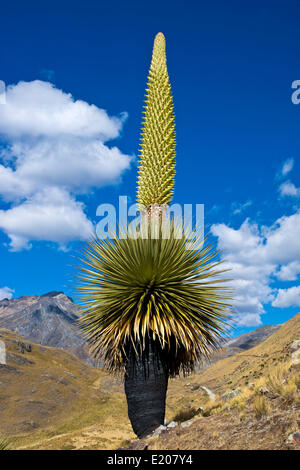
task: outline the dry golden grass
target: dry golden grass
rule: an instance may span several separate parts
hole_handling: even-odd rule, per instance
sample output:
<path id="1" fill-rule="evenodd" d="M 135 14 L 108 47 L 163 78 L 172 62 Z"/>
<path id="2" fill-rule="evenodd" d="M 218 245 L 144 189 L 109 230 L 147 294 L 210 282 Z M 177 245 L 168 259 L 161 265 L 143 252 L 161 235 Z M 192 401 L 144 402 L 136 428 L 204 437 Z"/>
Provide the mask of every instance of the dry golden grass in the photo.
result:
<path id="1" fill-rule="evenodd" d="M 192 407 L 188 407 L 181 410 L 176 413 L 173 418 L 172 421 L 179 423 L 192 419 L 194 417 L 198 414 L 198 410 L 196 408 Z"/>
<path id="2" fill-rule="evenodd" d="M 255 416 L 258 419 L 271 413 L 271 409 L 270 405 L 264 395 L 257 395 L 254 397 L 253 404 L 253 408 Z"/>
<path id="3" fill-rule="evenodd" d="M 285 324 L 275 333 L 262 343 L 251 349 L 238 354 L 234 356 L 223 359 L 213 364 L 208 368 L 201 370 L 190 376 L 170 380 L 167 399 L 167 419 L 171 419 L 175 413 L 189 406 L 197 408 L 204 406 L 209 402 L 208 397 L 204 396 L 200 390 L 191 391 L 191 386 L 198 384 L 207 386 L 219 397 L 226 392 L 235 388 L 239 388 L 245 390 L 250 382 L 254 382 L 257 389 L 261 386 L 266 386 L 266 379 L 273 371 L 276 366 L 287 368 L 290 366 L 290 353 L 287 347 L 294 340 L 299 339 L 300 323 L 300 314 L 298 314 Z M 299 371 L 294 373 L 299 376 Z"/>
<path id="4" fill-rule="evenodd" d="M 282 393 L 282 398 L 287 402 L 291 403 L 300 401 L 300 398 L 298 390 L 297 383 L 298 379 L 295 377 L 290 377 L 287 381 L 287 383 L 283 386 Z"/>
<path id="5" fill-rule="evenodd" d="M 5 405 L 0 412 L 1 430 L 14 444 L 14 448 L 39 449 L 114 449 L 135 438 L 128 419 L 126 400 L 122 384 L 98 369 L 91 368 L 70 354 L 58 349 L 33 345 L 32 353 L 19 354 L 22 358 L 32 360 L 35 364 L 16 365 L 9 359 L 12 370 L 6 372 L 0 368 L 0 381 L 7 385 L 0 388 L 0 400 Z M 235 427 L 253 419 L 254 414 L 269 413 L 268 404 L 284 403 L 282 411 L 292 404 L 299 403 L 299 393 L 300 375 L 299 369 L 290 368 L 290 354 L 287 345 L 299 338 L 300 324 L 300 313 L 283 326 L 263 343 L 250 350 L 222 360 L 205 369 L 187 377 L 170 380 L 167 398 L 166 417 L 170 422 L 179 412 L 192 413 L 200 407 L 206 408 L 201 419 L 201 412 L 195 415 L 196 420 L 203 428 L 196 439 L 191 428 L 175 428 L 174 432 L 179 433 L 175 440 L 177 448 L 196 448 L 203 433 L 210 437 L 216 426 L 224 432 L 217 439 L 220 447 L 231 444 L 226 442 L 227 429 Z M 6 330 L 1 330 L 9 353 L 17 354 L 14 341 L 20 337 Z M 242 393 L 227 402 L 221 401 L 220 396 L 234 388 L 239 388 Z M 266 387 L 278 397 L 273 401 L 259 394 L 260 386 Z M 216 399 L 211 401 L 201 388 L 203 384 L 216 394 Z M 24 421 L 28 423 L 34 422 L 37 426 L 25 428 Z M 254 382 L 254 389 L 250 390 L 247 383 Z M 239 444 L 248 449 L 246 440 Z M 267 445 L 268 435 L 260 445 Z M 157 449 L 164 448 L 158 439 Z M 183 429 L 186 437 L 182 437 L 180 433 Z"/>
<path id="6" fill-rule="evenodd" d="M 231 409 L 232 408 L 236 408 L 238 411 L 242 411 L 245 409 L 247 402 L 248 395 L 245 394 L 238 396 L 231 401 L 229 405 Z"/>
<path id="7" fill-rule="evenodd" d="M 291 431 L 299 431 L 300 416 L 299 411 L 299 398 L 300 370 L 291 366 L 291 353 L 289 345 L 293 341 L 300 338 L 300 314 L 298 314 L 260 345 L 231 357 L 223 359 L 206 369 L 200 371 L 191 376 L 170 381 L 167 400 L 167 414 L 173 418 L 175 414 L 189 407 L 197 409 L 201 406 L 205 408 L 204 414 L 196 415 L 192 425 L 186 428 L 178 427 L 162 435 L 149 445 L 149 448 L 158 450 L 187 449 L 287 449 L 286 439 Z M 238 388 L 241 393 L 226 403 L 220 399 L 222 394 Z M 206 386 L 217 395 L 215 400 L 210 400 L 203 392 L 200 386 Z M 266 388 L 270 391 L 259 391 L 261 387 Z"/>
<path id="8" fill-rule="evenodd" d="M 14 448 L 37 449 L 79 449 L 83 448 L 98 449 L 114 449 L 123 441 L 134 437 L 127 414 L 126 400 L 123 391 L 123 386 L 99 370 L 90 367 L 75 357 L 63 350 L 32 344 L 32 352 L 20 354 L 17 349 L 17 341 L 21 338 L 14 333 L 7 330 L 1 330 L 2 338 L 6 344 L 8 355 L 8 367 L 0 367 L 0 381 L 6 385 L 0 387 L 1 410 L 0 415 L 1 431 L 9 440 L 14 442 Z"/>
<path id="9" fill-rule="evenodd" d="M 287 378 L 289 366 L 289 363 L 284 363 L 276 366 L 270 371 L 266 379 L 266 386 L 270 388 L 270 390 L 276 394 L 281 395 L 282 395 L 285 383 Z"/>
<path id="10" fill-rule="evenodd" d="M 264 342 L 252 349 L 224 359 L 197 373 L 192 376 L 170 381 L 167 403 L 167 414 L 174 419 L 175 415 L 188 408 L 198 409 L 200 406 L 206 408 L 202 416 L 206 417 L 221 414 L 225 417 L 231 414 L 231 410 L 236 409 L 239 413 L 240 421 L 244 420 L 247 413 L 253 413 L 257 416 L 263 416 L 271 412 L 270 403 L 268 397 L 262 395 L 258 389 L 265 387 L 275 396 L 279 397 L 282 402 L 289 404 L 299 402 L 299 384 L 300 380 L 299 371 L 291 368 L 291 354 L 288 346 L 294 339 L 299 339 L 300 323 L 300 315 L 299 313 Z M 219 398 L 224 394 L 234 388 L 239 388 L 241 393 L 230 401 L 224 402 Z M 201 384 L 209 387 L 216 395 L 216 400 L 210 400 L 201 390 Z M 248 385 L 251 381 L 255 385 L 250 389 Z M 199 389 L 194 389 L 197 384 Z"/>
<path id="11" fill-rule="evenodd" d="M 266 379 L 266 385 L 270 390 L 272 392 L 280 397 L 285 401 L 290 403 L 299 401 L 299 375 L 291 369 L 290 360 L 288 362 L 278 365 L 271 370 Z"/>

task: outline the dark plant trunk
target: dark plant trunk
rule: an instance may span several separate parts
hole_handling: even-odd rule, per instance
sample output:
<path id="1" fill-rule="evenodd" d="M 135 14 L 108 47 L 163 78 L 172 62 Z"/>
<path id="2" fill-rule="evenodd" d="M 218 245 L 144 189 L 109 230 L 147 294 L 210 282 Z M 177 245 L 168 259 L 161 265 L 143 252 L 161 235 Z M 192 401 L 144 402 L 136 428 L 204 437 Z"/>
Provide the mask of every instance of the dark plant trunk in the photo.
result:
<path id="1" fill-rule="evenodd" d="M 125 375 L 125 391 L 127 399 L 128 409 L 128 415 L 132 425 L 133 430 L 140 439 L 149 434 L 160 425 L 164 424 L 166 395 L 168 383 L 168 372 L 162 356 L 157 351 L 156 345 L 149 342 L 147 346 L 146 353 L 141 357 L 137 357 L 132 350 L 128 356 Z"/>

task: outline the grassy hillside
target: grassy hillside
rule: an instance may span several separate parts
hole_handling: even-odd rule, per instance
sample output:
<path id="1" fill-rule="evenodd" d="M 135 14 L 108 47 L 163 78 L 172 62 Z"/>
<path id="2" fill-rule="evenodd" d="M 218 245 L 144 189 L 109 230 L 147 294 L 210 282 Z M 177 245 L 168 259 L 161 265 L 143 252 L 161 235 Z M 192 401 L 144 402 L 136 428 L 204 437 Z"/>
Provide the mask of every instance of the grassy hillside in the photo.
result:
<path id="1" fill-rule="evenodd" d="M 300 339 L 300 314 L 297 314 L 264 342 L 251 349 L 213 364 L 208 368 L 192 376 L 171 381 L 167 399 L 167 416 L 168 420 L 185 421 L 191 419 L 190 426 L 183 428 L 179 426 L 162 434 L 161 437 L 149 439 L 149 449 L 283 449 L 290 448 L 286 441 L 291 432 L 300 430 L 300 368 L 291 364 L 291 342 Z M 227 401 L 222 400 L 222 396 L 234 389 L 239 389 L 239 395 Z M 208 387 L 216 396 L 215 400 L 210 399 L 200 386 Z M 296 445 L 300 447 L 300 442 Z"/>
<path id="2" fill-rule="evenodd" d="M 178 426 L 157 438 L 147 439 L 149 448 L 157 449 L 240 448 L 287 448 L 286 439 L 289 432 L 298 430 L 300 421 L 299 410 L 300 406 L 299 395 L 300 378 L 298 369 L 291 366 L 291 343 L 300 338 L 300 315 L 299 313 L 260 345 L 231 357 L 226 358 L 191 376 L 170 380 L 167 401 L 166 416 L 168 420 L 185 421 L 191 419 L 190 426 L 183 428 Z M 32 344 L 30 353 L 18 343 L 26 341 L 9 330 L 0 330 L 1 339 L 5 341 L 8 352 L 8 366 L 0 366 L 0 434 L 12 440 L 14 448 L 39 449 L 111 449 L 127 446 L 134 437 L 127 415 L 127 407 L 122 383 L 95 368 L 90 367 L 69 353 L 59 349 Z M 240 395 L 225 402 L 220 397 L 233 389 L 239 389 Z M 213 400 L 208 397 L 202 386 L 209 388 L 217 397 Z M 268 394 L 262 394 L 258 391 L 262 386 L 268 389 Z M 131 447 L 144 444 L 133 440 Z"/>
<path id="3" fill-rule="evenodd" d="M 167 418 L 171 420 L 173 412 L 178 410 L 182 406 L 191 406 L 198 407 L 202 405 L 206 400 L 201 391 L 192 391 L 191 388 L 199 386 L 206 386 L 218 396 L 237 387 L 244 386 L 265 376 L 277 365 L 282 363 L 290 358 L 289 349 L 289 344 L 295 340 L 300 338 L 300 312 L 285 324 L 265 341 L 253 348 L 230 357 L 221 360 L 213 364 L 209 367 L 185 378 L 173 379 L 170 383 L 167 402 Z"/>
<path id="4" fill-rule="evenodd" d="M 55 449 L 89 448 L 93 449 L 109 449 L 117 447 L 123 440 L 134 436 L 127 415 L 126 401 L 120 384 L 115 384 L 104 374 L 100 370 L 90 367 L 72 355 L 60 349 L 47 347 L 31 343 L 31 353 L 17 343 L 30 344 L 18 335 L 8 330 L 0 329 L 1 339 L 5 342 L 7 350 L 7 366 L 0 365 L 0 434 L 9 438 L 14 448 Z"/>

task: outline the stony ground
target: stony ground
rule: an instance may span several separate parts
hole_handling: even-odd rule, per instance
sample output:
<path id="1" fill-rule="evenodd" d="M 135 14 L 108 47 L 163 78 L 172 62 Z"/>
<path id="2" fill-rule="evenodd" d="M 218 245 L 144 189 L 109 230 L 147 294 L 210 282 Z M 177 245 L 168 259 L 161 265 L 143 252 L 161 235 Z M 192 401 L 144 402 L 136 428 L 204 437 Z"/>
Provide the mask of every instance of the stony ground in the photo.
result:
<path id="1" fill-rule="evenodd" d="M 227 410 L 208 417 L 196 417 L 191 424 L 184 428 L 180 426 L 162 431 L 160 436 L 141 440 L 134 439 L 127 448 L 132 449 L 167 450 L 236 450 L 240 449 L 247 450 L 275 450 L 300 449 L 300 434 L 292 439 L 292 435 L 300 431 L 300 404 L 288 406 L 274 402 L 274 412 L 258 418 L 250 410 L 241 417 L 241 413 L 237 409 Z"/>

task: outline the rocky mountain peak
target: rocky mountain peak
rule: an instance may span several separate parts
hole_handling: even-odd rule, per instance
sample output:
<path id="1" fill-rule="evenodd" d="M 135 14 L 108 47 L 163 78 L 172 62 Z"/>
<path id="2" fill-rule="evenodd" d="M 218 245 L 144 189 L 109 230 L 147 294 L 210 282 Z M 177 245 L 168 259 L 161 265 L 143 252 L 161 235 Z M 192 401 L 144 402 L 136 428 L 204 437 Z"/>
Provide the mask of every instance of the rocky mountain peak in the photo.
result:
<path id="1" fill-rule="evenodd" d="M 72 299 L 60 291 L 52 291 L 42 295 L 24 296 L 14 299 L 3 299 L 0 303 L 0 328 L 5 328 L 16 332 L 28 339 L 46 346 L 50 346 L 62 348 L 70 352 L 87 363 L 93 366 L 94 362 L 88 355 L 88 348 L 84 339 L 80 331 L 77 326 L 76 321 L 79 315 L 79 307 Z"/>

